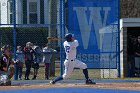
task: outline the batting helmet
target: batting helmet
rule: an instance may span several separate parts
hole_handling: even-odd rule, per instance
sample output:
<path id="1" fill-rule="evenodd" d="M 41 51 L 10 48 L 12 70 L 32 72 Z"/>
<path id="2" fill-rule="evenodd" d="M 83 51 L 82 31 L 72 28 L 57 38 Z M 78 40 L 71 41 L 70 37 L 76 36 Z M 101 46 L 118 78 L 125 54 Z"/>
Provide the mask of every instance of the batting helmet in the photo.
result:
<path id="1" fill-rule="evenodd" d="M 4 45 L 3 47 L 2 45 L 1 52 L 4 53 L 6 49 L 10 49 L 10 45 Z"/>
<path id="2" fill-rule="evenodd" d="M 72 37 L 74 37 L 74 35 L 70 33 L 69 33 L 65 35 L 65 38 L 67 42 L 71 42 L 72 41 Z"/>

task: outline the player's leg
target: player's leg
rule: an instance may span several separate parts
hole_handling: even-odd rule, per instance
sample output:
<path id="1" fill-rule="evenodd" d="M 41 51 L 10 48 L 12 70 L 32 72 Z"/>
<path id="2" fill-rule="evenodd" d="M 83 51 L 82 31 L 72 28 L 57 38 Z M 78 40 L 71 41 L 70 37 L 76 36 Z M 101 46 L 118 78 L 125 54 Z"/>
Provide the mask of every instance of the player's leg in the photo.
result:
<path id="1" fill-rule="evenodd" d="M 64 62 L 65 67 L 63 77 L 63 79 L 68 79 L 73 71 L 75 63 L 73 62 L 68 62 L 68 60 L 66 60 L 65 64 Z"/>
<path id="2" fill-rule="evenodd" d="M 65 79 L 69 78 L 69 77 L 71 74 L 74 68 L 74 63 L 72 62 L 67 61 L 69 60 L 65 60 L 64 64 L 65 68 L 64 70 L 64 74 L 61 76 L 56 77 L 56 78 L 49 83 L 54 84 L 55 84 L 55 82 Z"/>
<path id="3" fill-rule="evenodd" d="M 14 67 L 10 67 L 8 71 L 8 79 L 6 83 L 6 85 L 11 85 L 11 80 L 14 74 Z"/>
<path id="4" fill-rule="evenodd" d="M 10 79 L 13 77 L 14 73 L 14 67 L 10 67 L 8 70 L 9 75 L 8 76 L 9 80 Z"/>
<path id="5" fill-rule="evenodd" d="M 75 59 L 75 66 L 76 68 L 80 68 L 83 69 L 83 73 L 85 77 L 86 81 L 86 84 L 96 84 L 96 83 L 91 81 L 89 78 L 87 67 L 87 65 L 79 60 Z"/>
<path id="6" fill-rule="evenodd" d="M 9 73 L 7 72 L 0 71 L 0 86 L 4 86 L 11 85 L 11 81 L 8 79 Z M 6 83 L 9 82 L 8 84 Z M 10 84 L 9 85 L 9 83 L 10 83 Z"/>
<path id="7" fill-rule="evenodd" d="M 76 59 L 75 60 L 75 66 L 76 68 L 80 68 L 83 69 L 83 73 L 85 76 L 86 80 L 90 79 L 89 78 L 88 74 L 87 65 L 84 63 Z"/>
<path id="8" fill-rule="evenodd" d="M 14 67 L 10 67 L 8 70 L 8 72 L 0 71 L 0 85 L 5 85 L 6 86 L 11 85 L 11 78 L 13 77 L 14 73 Z"/>

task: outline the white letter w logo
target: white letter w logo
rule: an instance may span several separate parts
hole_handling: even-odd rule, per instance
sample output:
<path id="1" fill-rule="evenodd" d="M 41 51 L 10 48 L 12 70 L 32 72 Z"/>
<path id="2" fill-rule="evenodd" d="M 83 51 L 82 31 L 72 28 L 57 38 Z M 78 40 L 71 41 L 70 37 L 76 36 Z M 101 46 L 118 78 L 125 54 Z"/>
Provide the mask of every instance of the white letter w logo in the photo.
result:
<path id="1" fill-rule="evenodd" d="M 104 13 L 104 19 L 102 19 L 101 14 L 101 10 L 102 8 L 100 7 L 89 7 L 90 14 L 89 18 L 89 22 L 87 19 L 88 19 L 86 14 L 87 10 L 87 7 L 74 7 L 73 10 L 76 11 L 77 16 L 80 29 L 81 34 L 82 36 L 82 40 L 84 49 L 87 49 L 88 47 L 90 37 L 91 27 L 92 29 L 92 24 L 94 24 L 94 30 L 95 32 L 98 45 L 98 48 L 102 49 L 101 48 L 101 43 L 102 41 L 99 33 L 99 29 L 101 29 L 101 28 L 106 26 L 106 22 L 108 13 L 110 9 L 110 7 L 104 7 L 103 9 Z"/>

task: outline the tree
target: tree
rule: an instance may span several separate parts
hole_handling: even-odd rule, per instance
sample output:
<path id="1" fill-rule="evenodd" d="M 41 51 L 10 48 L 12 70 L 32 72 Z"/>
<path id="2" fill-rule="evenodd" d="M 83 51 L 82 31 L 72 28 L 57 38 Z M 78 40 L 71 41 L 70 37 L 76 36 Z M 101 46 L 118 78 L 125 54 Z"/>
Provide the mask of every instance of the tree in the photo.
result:
<path id="1" fill-rule="evenodd" d="M 121 18 L 133 18 L 140 17 L 140 6 L 139 8 L 140 4 L 140 0 L 119 0 L 121 1 L 120 4 Z"/>

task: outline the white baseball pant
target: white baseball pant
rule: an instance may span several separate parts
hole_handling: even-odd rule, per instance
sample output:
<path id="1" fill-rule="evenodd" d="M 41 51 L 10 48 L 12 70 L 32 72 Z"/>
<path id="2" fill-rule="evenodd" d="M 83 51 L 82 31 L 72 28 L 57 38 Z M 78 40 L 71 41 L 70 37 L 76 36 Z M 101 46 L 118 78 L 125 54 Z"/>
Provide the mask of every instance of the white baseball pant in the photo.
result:
<path id="1" fill-rule="evenodd" d="M 64 62 L 65 69 L 64 70 L 63 79 L 65 79 L 69 78 L 74 69 L 75 68 L 86 69 L 87 67 L 88 66 L 84 63 L 76 59 L 72 60 L 70 60 L 66 59 Z"/>

